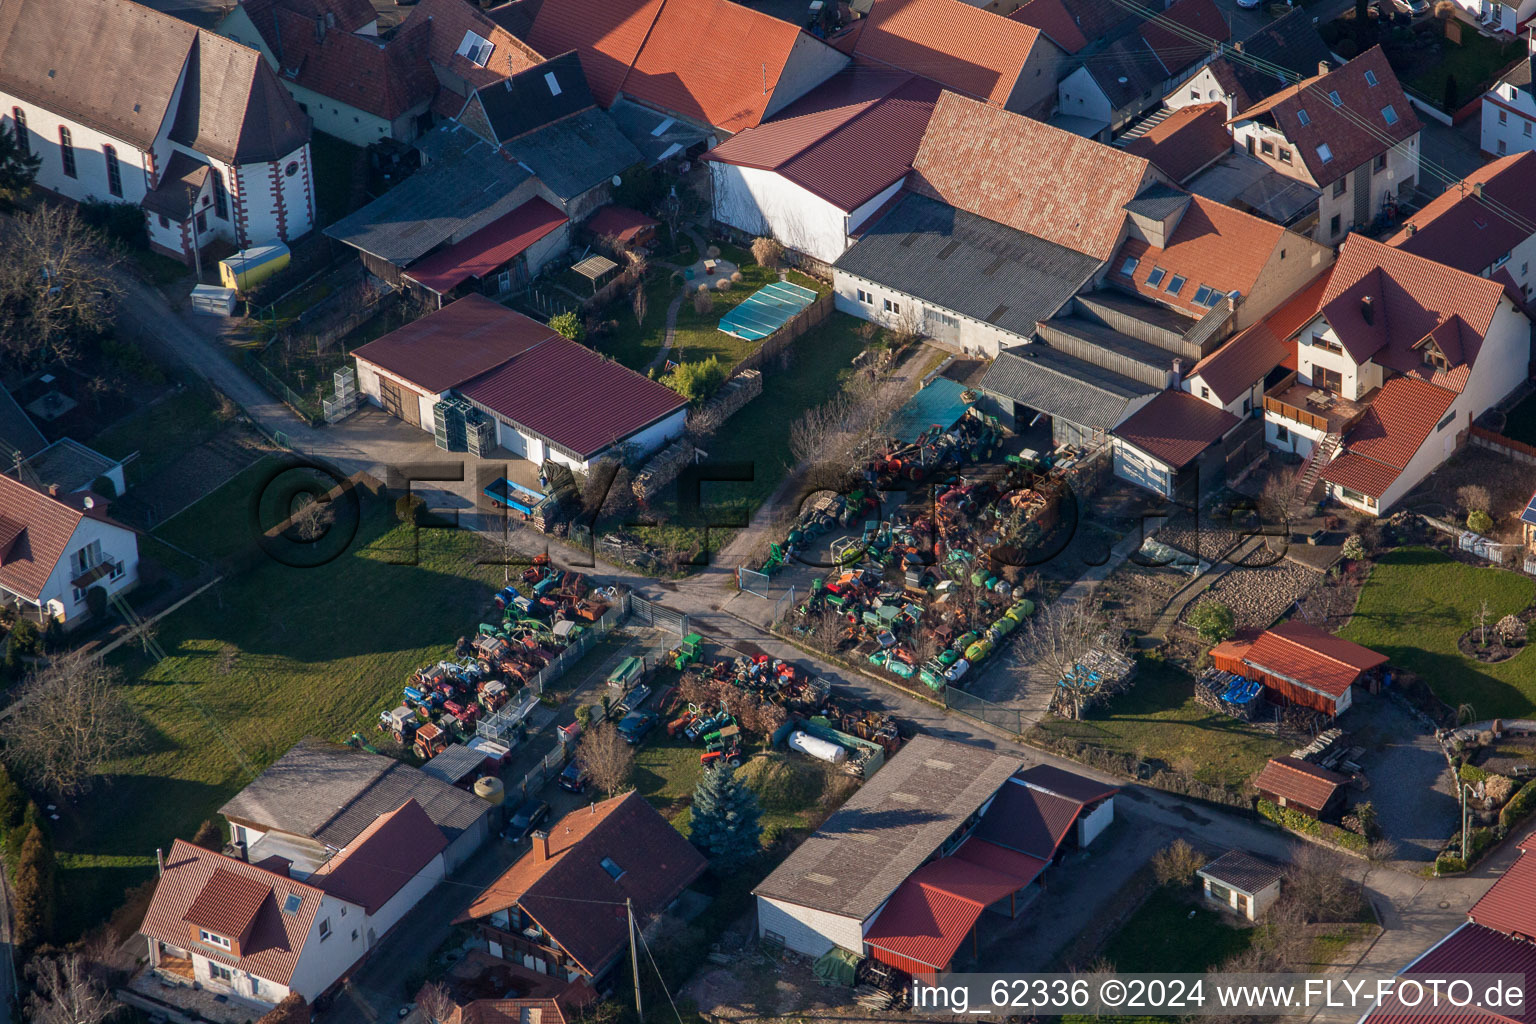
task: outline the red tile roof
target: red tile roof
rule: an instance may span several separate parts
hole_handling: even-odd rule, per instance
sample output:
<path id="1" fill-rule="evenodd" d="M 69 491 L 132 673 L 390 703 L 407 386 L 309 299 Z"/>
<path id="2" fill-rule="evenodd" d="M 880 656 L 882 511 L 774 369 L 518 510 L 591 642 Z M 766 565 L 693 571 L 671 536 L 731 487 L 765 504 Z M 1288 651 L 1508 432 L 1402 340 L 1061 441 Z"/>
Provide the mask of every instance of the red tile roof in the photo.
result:
<path id="1" fill-rule="evenodd" d="M 1536 976 L 1536 944 L 1510 937 L 1502 932 L 1473 923 L 1465 923 L 1403 970 L 1402 975 L 1407 977 L 1422 976 L 1445 978 L 1475 974 L 1522 974 L 1528 979 Z M 1449 1024 L 1536 1024 L 1536 1006 L 1527 998 L 1519 1008 L 1503 1007 L 1500 1013 L 1470 1005 L 1464 1008 L 1440 1007 L 1424 1002 L 1413 1008 L 1404 1007 L 1397 996 L 1389 995 L 1378 1008 L 1363 1019 L 1361 1024 L 1422 1024 L 1429 1020 Z"/>
<path id="2" fill-rule="evenodd" d="M 1161 21 L 1148 20 L 1140 28 L 1140 36 L 1170 74 L 1178 73 L 1211 52 L 1214 42 L 1224 42 L 1230 38 L 1231 30 L 1223 11 L 1211 0 L 1177 0 L 1163 13 Z"/>
<path id="3" fill-rule="evenodd" d="M 705 858 L 637 793 L 633 792 L 568 813 L 548 828 L 549 859 L 542 859 L 537 848 L 527 853 L 476 898 L 467 911 L 468 919 L 479 919 L 516 905 L 529 915 L 569 954 L 588 971 L 599 970 L 621 951 L 628 939 L 623 901 L 632 898 L 636 915 L 643 923 L 658 915 L 706 869 Z M 623 871 L 616 880 L 601 864 L 608 857 Z M 617 904 L 608 906 L 570 902 L 570 895 Z"/>
<path id="4" fill-rule="evenodd" d="M 1481 274 L 1531 236 L 1536 219 L 1536 153 L 1526 151 L 1502 157 L 1471 172 L 1460 185 L 1445 192 L 1407 219 L 1402 230 L 1388 240 L 1388 244 L 1468 273 Z M 1481 184 L 1481 196 L 1474 189 Z"/>
<path id="5" fill-rule="evenodd" d="M 277 58 L 282 79 L 371 114 L 392 120 L 419 106 L 426 106 L 436 93 L 439 85 L 426 58 L 432 25 L 420 21 L 395 33 L 388 41 L 334 29 L 317 38 L 313 16 L 303 13 L 304 3 L 273 8 L 261 22 L 271 27 L 262 30 L 263 38 Z"/>
<path id="6" fill-rule="evenodd" d="M 621 86 L 624 93 L 644 103 L 733 133 L 761 122 L 796 49 L 824 49 L 830 57 L 838 57 L 825 43 L 803 33 L 798 26 L 731 0 L 666 0 Z"/>
<path id="7" fill-rule="evenodd" d="M 1514 862 L 1484 895 L 1468 912 L 1468 917 L 1477 924 L 1531 942 L 1536 942 L 1536 850 L 1529 836 L 1520 847 L 1522 851 Z"/>
<path id="8" fill-rule="evenodd" d="M 653 218 L 638 211 L 625 207 L 610 204 L 601 208 L 587 220 L 585 227 L 599 238 L 609 237 L 615 238 L 624 243 L 630 242 L 646 229 L 658 226 L 659 222 Z"/>
<path id="9" fill-rule="evenodd" d="M 1268 674 L 1283 677 L 1338 699 L 1365 672 L 1386 663 L 1387 656 L 1335 636 L 1307 623 L 1287 622 L 1265 631 L 1256 639 L 1243 657 L 1244 661 Z"/>
<path id="10" fill-rule="evenodd" d="M 1410 349 L 1451 315 L 1459 317 L 1479 340 L 1463 353 L 1466 363 L 1473 363 L 1481 337 L 1485 335 L 1506 292 L 1504 284 L 1466 273 L 1372 240 L 1361 234 L 1350 234 L 1342 245 L 1319 308 L 1355 362 L 1364 363 L 1389 343 Z M 1363 311 L 1366 298 L 1371 302 L 1372 322 L 1367 324 Z"/>
<path id="11" fill-rule="evenodd" d="M 1001 106 L 1007 103 L 1039 38 L 1038 29 L 957 0 L 873 0 L 872 8 L 858 30 L 853 52 L 859 57 L 890 65 L 934 80 L 946 88 Z"/>
<path id="12" fill-rule="evenodd" d="M 311 925 L 324 895 L 320 889 L 180 840 L 174 841 L 139 933 L 182 949 L 193 945 L 186 916 L 217 873 L 261 888 L 264 895 L 238 957 L 212 946 L 196 946 L 198 953 L 216 962 L 286 985 L 294 972 Z M 297 896 L 301 902 L 294 913 L 282 912 L 289 895 Z"/>
<path id="13" fill-rule="evenodd" d="M 844 107 L 779 119 L 745 130 L 704 155 L 704 159 L 773 171 L 849 213 L 909 173 L 940 92 L 936 83 L 906 75 L 885 97 Z"/>
<path id="14" fill-rule="evenodd" d="M 5 530 L 11 540 L 0 548 L 0 586 L 34 601 L 39 599 L 55 567 L 66 553 L 65 549 L 85 512 L 64 500 L 54 498 L 13 478 L 0 474 L 0 515 L 8 524 Z"/>
<path id="15" fill-rule="evenodd" d="M 1202 284 L 1224 295 L 1235 291 L 1244 296 L 1253 293 L 1260 275 L 1278 249 L 1284 245 L 1288 235 L 1286 228 L 1200 196 L 1192 196 L 1165 248 L 1155 248 L 1139 238 L 1128 238 L 1111 261 L 1114 282 L 1130 285 L 1143 296 L 1199 318 L 1210 309 L 1193 301 Z M 1139 261 L 1129 280 L 1121 271 L 1128 257 Z M 1155 267 L 1165 271 L 1157 287 L 1150 287 L 1147 282 Z M 1175 296 L 1167 288 L 1176 277 L 1183 277 L 1186 283 Z M 1305 242 L 1297 236 L 1291 236 L 1292 242 Z"/>
<path id="16" fill-rule="evenodd" d="M 1239 418 L 1184 391 L 1168 390 L 1160 393 L 1112 431 L 1114 435 L 1176 470 L 1187 465 L 1239 423 Z"/>
<path id="17" fill-rule="evenodd" d="M 1107 34 L 1111 29 L 1134 16 L 1130 11 L 1110 0 L 1029 0 L 1007 17 L 1036 28 L 1067 53 L 1074 54 L 1092 42 Z"/>
<path id="18" fill-rule="evenodd" d="M 864 934 L 865 941 L 878 953 L 884 952 L 943 971 L 986 908 L 1022 888 L 1030 881 L 951 856 L 933 861 L 915 871 L 897 889 Z"/>
<path id="19" fill-rule="evenodd" d="M 1221 103 L 1205 103 L 1180 108 L 1146 133 L 1124 147 L 1127 152 L 1146 158 L 1176 183 L 1182 183 L 1234 148 L 1232 136 L 1226 125 L 1226 106 Z"/>
<path id="20" fill-rule="evenodd" d="M 458 242 L 434 253 L 412 266 L 403 276 L 440 295 L 448 293 L 470 278 L 483 278 L 568 222 L 564 213 L 541 197 L 535 196 L 517 208 Z"/>
<path id="21" fill-rule="evenodd" d="M 576 342 L 555 335 L 500 367 L 459 386 L 463 395 L 584 458 L 595 455 L 688 404 L 678 393 Z"/>
<path id="22" fill-rule="evenodd" d="M 1295 335 L 1314 318 L 1329 276 L 1326 270 L 1263 320 L 1242 331 L 1194 366 L 1188 376 L 1200 378 L 1225 405 L 1233 401 L 1277 367 L 1295 363 L 1296 351 Z"/>
<path id="23" fill-rule="evenodd" d="M 1378 392 L 1362 420 L 1345 438 L 1345 453 L 1326 465 L 1320 476 L 1324 480 L 1376 498 L 1382 497 L 1424 443 L 1456 398 L 1455 392 L 1412 377 L 1393 377 Z"/>
<path id="24" fill-rule="evenodd" d="M 911 189 L 960 209 L 1099 259 L 1108 259 L 1120 237 L 1126 216 L 1123 208 L 1151 178 L 1147 160 L 948 91 L 939 98 L 914 162 Z M 955 0 L 942 0 L 961 9 L 975 10 Z"/>
<path id="25" fill-rule="evenodd" d="M 214 871 L 183 915 L 183 920 L 200 928 L 221 936 L 243 942 L 264 902 L 271 896 L 271 887 L 260 879 L 242 876 L 221 868 Z"/>
<path id="26" fill-rule="evenodd" d="M 577 52 L 592 93 L 600 105 L 608 107 L 615 101 L 630 67 L 634 62 L 662 6 L 662 0 L 543 0 L 528 36 L 528 43 L 541 53 L 560 54 L 573 50 Z"/>
<path id="27" fill-rule="evenodd" d="M 447 838 L 413 797 L 389 814 L 381 815 L 344 849 L 325 863 L 308 880 L 332 895 L 365 908 L 370 915 L 375 914 L 408 883 L 414 879 L 447 845 Z"/>
<path id="28" fill-rule="evenodd" d="M 1379 45 L 1326 74 L 1315 75 L 1275 94 L 1232 117 L 1232 123 L 1259 119 L 1273 124 L 1290 140 L 1318 186 L 1326 186 L 1419 132 L 1421 125 Z M 1325 162 L 1318 147 L 1326 144 L 1332 157 Z M 1389 105 L 1397 118 L 1389 125 L 1384 111 Z M 1339 93 L 1342 110 L 1331 101 L 1331 92 Z M 1378 83 L 1371 87 L 1365 77 L 1369 71 Z M 1300 112 L 1305 111 L 1308 123 L 1301 122 Z M 1357 120 L 1364 120 L 1370 127 L 1363 127 Z"/>
<path id="29" fill-rule="evenodd" d="M 1295 757 L 1285 756 L 1270 759 L 1257 777 L 1255 785 L 1263 792 L 1285 797 L 1288 803 L 1292 802 L 1313 810 L 1322 810 L 1338 789 L 1349 781 L 1345 777 Z"/>
<path id="30" fill-rule="evenodd" d="M 535 49 L 489 19 L 474 5 L 462 0 L 419 0 L 399 31 L 403 33 L 423 23 L 431 23 L 427 52 L 442 85 L 439 97 L 448 92 L 459 102 L 452 111 L 455 116 L 462 107 L 462 102 L 475 90 L 542 63 L 545 58 Z M 458 53 L 467 33 L 471 31 L 494 45 L 486 64 L 482 67 Z"/>
<path id="31" fill-rule="evenodd" d="M 441 393 L 506 363 L 518 354 L 556 336 L 552 330 L 481 295 L 471 294 L 355 350 L 353 355 L 415 384 L 424 392 Z"/>

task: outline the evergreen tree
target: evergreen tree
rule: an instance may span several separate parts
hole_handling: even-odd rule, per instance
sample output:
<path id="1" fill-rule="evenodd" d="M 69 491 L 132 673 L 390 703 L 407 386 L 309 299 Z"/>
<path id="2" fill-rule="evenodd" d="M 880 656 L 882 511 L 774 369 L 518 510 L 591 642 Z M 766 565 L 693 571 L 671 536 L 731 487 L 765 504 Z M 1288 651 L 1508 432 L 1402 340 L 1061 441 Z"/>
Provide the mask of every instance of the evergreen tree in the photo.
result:
<path id="1" fill-rule="evenodd" d="M 0 764 L 0 832 L 10 831 L 21 824 L 26 807 L 27 799 L 4 766 Z"/>
<path id="2" fill-rule="evenodd" d="M 16 870 L 14 891 L 15 943 L 21 949 L 30 950 L 49 939 L 53 931 L 56 882 L 56 861 L 51 841 L 40 827 L 32 824 L 22 845 Z"/>
<path id="3" fill-rule="evenodd" d="M 735 776 L 734 769 L 728 765 L 721 765 L 705 772 L 694 793 L 691 811 L 691 840 L 714 860 L 717 867 L 728 870 L 743 864 L 758 853 L 761 831 L 760 810 L 756 794 Z"/>
<path id="4" fill-rule="evenodd" d="M 224 836 L 222 828 L 212 819 L 207 819 L 199 827 L 191 840 L 193 844 L 213 851 L 222 851 L 224 844 Z"/>
<path id="5" fill-rule="evenodd" d="M 0 125 L 0 207 L 6 207 L 15 203 L 24 195 L 31 184 L 40 166 L 40 156 L 23 152 L 18 142 L 17 132 Z"/>

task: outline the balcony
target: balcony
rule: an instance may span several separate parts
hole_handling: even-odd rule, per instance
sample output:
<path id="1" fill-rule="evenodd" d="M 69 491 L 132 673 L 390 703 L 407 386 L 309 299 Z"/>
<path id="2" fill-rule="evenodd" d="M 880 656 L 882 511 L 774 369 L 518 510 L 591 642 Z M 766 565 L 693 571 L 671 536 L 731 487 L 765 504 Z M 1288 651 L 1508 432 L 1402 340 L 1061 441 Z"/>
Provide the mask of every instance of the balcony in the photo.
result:
<path id="1" fill-rule="evenodd" d="M 1313 386 L 1297 382 L 1294 372 L 1265 394 L 1264 402 L 1265 416 L 1274 416 L 1323 435 L 1346 433 L 1364 416 L 1375 394 L 1374 390 L 1358 401 L 1352 401 L 1335 394 L 1321 391 Z"/>
<path id="2" fill-rule="evenodd" d="M 577 966 L 551 941 L 537 940 L 519 932 L 504 931 L 482 921 L 481 926 L 482 935 L 489 941 L 499 944 L 503 950 L 503 958 L 519 963 L 524 955 L 545 961 L 552 967 Z"/>

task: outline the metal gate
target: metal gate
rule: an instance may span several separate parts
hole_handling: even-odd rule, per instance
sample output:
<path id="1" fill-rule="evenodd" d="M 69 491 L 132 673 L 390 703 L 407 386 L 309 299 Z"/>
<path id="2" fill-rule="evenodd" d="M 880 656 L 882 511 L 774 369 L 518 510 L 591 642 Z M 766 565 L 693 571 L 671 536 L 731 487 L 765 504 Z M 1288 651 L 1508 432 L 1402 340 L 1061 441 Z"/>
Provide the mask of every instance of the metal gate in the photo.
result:
<path id="1" fill-rule="evenodd" d="M 742 567 L 738 567 L 737 573 L 738 579 L 738 586 L 741 591 L 763 598 L 767 598 L 771 579 L 767 574 Z"/>
<path id="2" fill-rule="evenodd" d="M 796 588 L 791 584 L 782 596 L 776 602 L 771 622 L 776 623 L 782 623 L 788 614 L 794 607 Z"/>
<path id="3" fill-rule="evenodd" d="M 666 608 L 658 603 L 631 593 L 630 598 L 630 610 L 632 615 L 643 624 L 676 632 L 680 637 L 688 634 L 688 619 L 685 614 Z"/>

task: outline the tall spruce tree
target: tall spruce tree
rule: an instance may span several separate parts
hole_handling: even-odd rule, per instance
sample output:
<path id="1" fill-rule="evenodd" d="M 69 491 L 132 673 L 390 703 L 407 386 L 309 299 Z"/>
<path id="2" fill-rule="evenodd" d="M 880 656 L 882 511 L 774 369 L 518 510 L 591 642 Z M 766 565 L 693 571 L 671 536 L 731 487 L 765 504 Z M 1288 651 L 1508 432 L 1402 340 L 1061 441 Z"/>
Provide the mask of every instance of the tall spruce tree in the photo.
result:
<path id="1" fill-rule="evenodd" d="M 14 887 L 15 943 L 20 949 L 29 951 L 50 938 L 53 930 L 56 888 L 56 863 L 52 842 L 43 829 L 33 823 L 23 841 L 16 870 Z"/>
<path id="2" fill-rule="evenodd" d="M 37 154 L 23 150 L 16 131 L 0 125 L 0 207 L 9 207 L 19 201 L 31 185 L 40 166 L 41 160 Z"/>
<path id="3" fill-rule="evenodd" d="M 711 857 L 718 869 L 729 870 L 746 862 L 758 853 L 761 831 L 760 810 L 756 794 L 735 776 L 735 770 L 727 764 L 706 771 L 694 792 L 691 813 L 691 840 Z"/>

